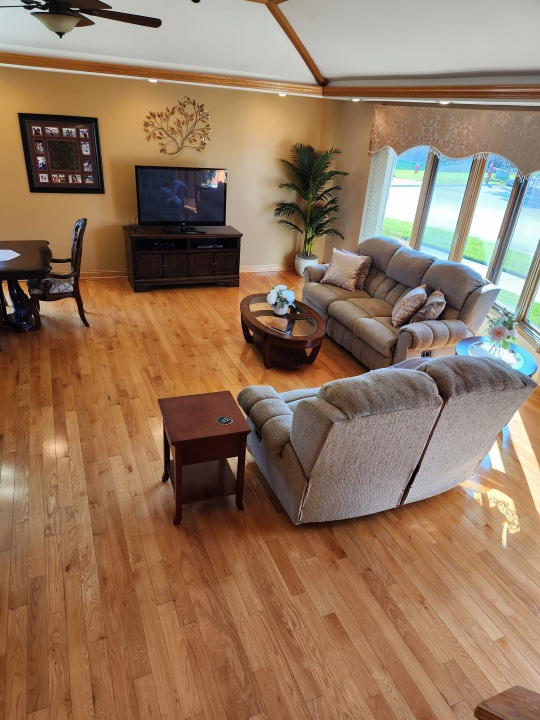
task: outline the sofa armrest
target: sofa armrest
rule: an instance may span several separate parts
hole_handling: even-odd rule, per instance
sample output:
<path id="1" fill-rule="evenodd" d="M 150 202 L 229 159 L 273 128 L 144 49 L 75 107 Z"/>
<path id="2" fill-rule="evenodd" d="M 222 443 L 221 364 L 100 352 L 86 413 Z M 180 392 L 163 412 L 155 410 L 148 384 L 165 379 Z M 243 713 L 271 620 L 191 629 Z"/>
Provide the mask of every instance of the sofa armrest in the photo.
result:
<path id="1" fill-rule="evenodd" d="M 323 278 L 328 266 L 323 264 L 317 265 L 311 265 L 306 267 L 303 274 L 304 278 L 304 282 L 315 282 L 319 283 Z"/>
<path id="2" fill-rule="evenodd" d="M 408 358 L 410 350 L 418 356 L 422 351 L 456 345 L 460 340 L 470 336 L 471 334 L 464 322 L 456 319 L 449 320 L 434 320 L 411 323 L 403 326 L 399 329 L 398 341 L 394 355 L 394 365 Z"/>
<path id="3" fill-rule="evenodd" d="M 275 454 L 280 455 L 284 445 L 289 442 L 293 416 L 291 409 L 278 393 L 270 386 L 248 386 L 240 392 L 237 399 L 239 404 L 248 416 L 252 427 L 271 451 Z"/>
<path id="4" fill-rule="evenodd" d="M 272 386 L 264 385 L 252 385 L 246 387 L 240 391 L 237 397 L 237 402 L 245 413 L 249 416 L 252 408 L 254 405 L 262 400 L 269 399 L 280 399 L 280 395 L 275 390 Z"/>

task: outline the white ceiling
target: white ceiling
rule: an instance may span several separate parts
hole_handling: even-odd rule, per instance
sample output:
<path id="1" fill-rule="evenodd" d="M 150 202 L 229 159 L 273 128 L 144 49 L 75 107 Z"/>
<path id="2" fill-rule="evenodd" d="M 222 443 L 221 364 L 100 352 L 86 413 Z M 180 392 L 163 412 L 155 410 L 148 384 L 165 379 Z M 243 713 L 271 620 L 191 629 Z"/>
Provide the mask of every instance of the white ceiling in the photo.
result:
<path id="1" fill-rule="evenodd" d="M 445 76 L 442 83 L 450 83 L 460 76 L 497 77 L 499 81 L 520 74 L 524 82 L 538 82 L 540 67 L 538 32 L 540 25 L 540 0 L 407 0 L 380 0 L 368 3 L 363 0 L 287 0 L 277 5 L 299 37 L 320 72 L 332 85 L 416 81 L 427 76 Z M 85 60 L 289 82 L 315 84 L 312 74 L 265 4 L 246 0 L 201 0 L 198 4 L 184 0 L 107 0 L 115 11 L 160 17 L 164 24 L 157 30 L 96 18 L 94 27 L 77 28 L 61 39 L 45 28 L 25 8 L 0 9 L 0 52 Z M 0 5 L 16 4 L 20 0 L 0 0 Z"/>

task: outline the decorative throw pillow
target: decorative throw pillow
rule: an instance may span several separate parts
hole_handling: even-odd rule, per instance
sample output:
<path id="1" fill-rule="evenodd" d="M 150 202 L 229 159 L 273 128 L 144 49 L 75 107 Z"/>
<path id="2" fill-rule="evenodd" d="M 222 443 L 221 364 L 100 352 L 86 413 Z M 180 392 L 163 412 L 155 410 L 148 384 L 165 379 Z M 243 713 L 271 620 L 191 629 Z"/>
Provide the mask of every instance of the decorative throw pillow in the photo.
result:
<path id="1" fill-rule="evenodd" d="M 400 327 L 409 321 L 413 316 L 427 301 L 426 285 L 422 285 L 411 290 L 398 301 L 394 307 L 392 313 L 391 322 L 394 327 Z"/>
<path id="2" fill-rule="evenodd" d="M 369 271 L 371 266 L 372 260 L 371 256 L 363 256 L 359 256 L 363 261 L 359 268 L 359 269 L 356 281 L 356 290 L 363 290 L 367 277 Z"/>
<path id="3" fill-rule="evenodd" d="M 359 272 L 365 261 L 366 256 L 360 256 L 354 253 L 338 250 L 334 248 L 333 252 L 332 259 L 321 282 L 338 286 L 351 291 L 355 289 Z M 369 260 L 371 264 L 371 258 Z"/>
<path id="4" fill-rule="evenodd" d="M 436 290 L 428 296 L 426 302 L 415 315 L 414 314 L 410 321 L 411 323 L 424 321 L 425 320 L 434 320 L 439 317 L 445 308 L 446 302 L 444 295 L 441 290 Z"/>

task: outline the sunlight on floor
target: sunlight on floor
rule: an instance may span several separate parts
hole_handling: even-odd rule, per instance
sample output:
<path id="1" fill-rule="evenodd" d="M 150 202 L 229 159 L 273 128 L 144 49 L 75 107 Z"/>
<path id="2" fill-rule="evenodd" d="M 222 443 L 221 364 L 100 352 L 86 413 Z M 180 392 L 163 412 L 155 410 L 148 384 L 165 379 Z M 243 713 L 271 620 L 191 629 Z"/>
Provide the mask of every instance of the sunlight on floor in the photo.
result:
<path id="1" fill-rule="evenodd" d="M 492 468 L 504 474 L 505 470 L 504 463 L 502 457 L 497 440 L 493 445 L 489 453 L 489 457 Z"/>
<path id="2" fill-rule="evenodd" d="M 512 420 L 512 425 L 516 426 L 520 443 L 515 446 L 515 452 L 528 484 L 529 489 L 538 514 L 540 514 L 540 466 L 533 447 L 530 441 L 526 428 L 523 423 L 520 413 L 518 411 Z"/>

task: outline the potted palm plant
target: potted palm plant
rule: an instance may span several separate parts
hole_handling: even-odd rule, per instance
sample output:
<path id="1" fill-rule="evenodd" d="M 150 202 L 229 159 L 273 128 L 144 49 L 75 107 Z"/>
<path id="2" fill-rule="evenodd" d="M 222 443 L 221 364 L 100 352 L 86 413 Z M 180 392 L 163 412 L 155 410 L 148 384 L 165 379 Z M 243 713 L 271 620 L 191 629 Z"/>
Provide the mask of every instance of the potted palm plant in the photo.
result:
<path id="1" fill-rule="evenodd" d="M 274 211 L 274 216 L 293 231 L 299 232 L 303 239 L 301 251 L 296 255 L 295 262 L 296 270 L 302 277 L 305 266 L 318 263 L 318 258 L 313 252 L 314 242 L 320 237 L 327 235 L 343 238 L 343 234 L 331 225 L 336 219 L 335 213 L 340 211 L 337 195 L 342 187 L 333 183 L 336 178 L 348 175 L 347 172 L 330 169 L 335 157 L 341 153 L 340 149 L 316 150 L 310 145 L 295 143 L 291 149 L 291 159 L 280 159 L 290 179 L 278 186 L 296 193 L 299 202 L 279 202 Z"/>

